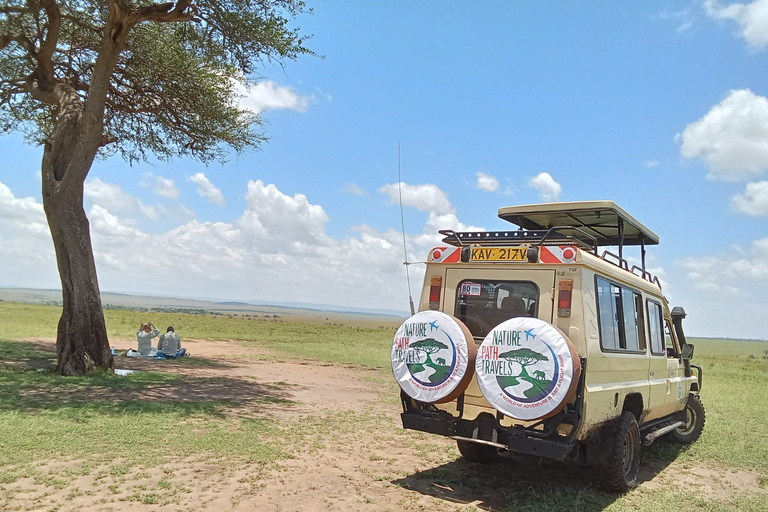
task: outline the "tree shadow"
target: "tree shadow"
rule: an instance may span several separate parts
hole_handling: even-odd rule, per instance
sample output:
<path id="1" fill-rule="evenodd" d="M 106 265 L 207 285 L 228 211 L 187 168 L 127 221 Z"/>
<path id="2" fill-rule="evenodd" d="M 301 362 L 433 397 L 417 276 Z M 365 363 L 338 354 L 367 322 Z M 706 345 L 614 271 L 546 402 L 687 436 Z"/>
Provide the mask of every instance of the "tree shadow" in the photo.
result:
<path id="1" fill-rule="evenodd" d="M 165 360 L 116 357 L 116 367 L 130 371 L 124 375 L 96 371 L 86 376 L 64 377 L 55 374 L 55 353 L 51 351 L 50 343 L 31 341 L 24 342 L 0 340 L 0 411 L 18 411 L 32 413 L 72 409 L 84 411 L 94 409 L 106 413 L 143 412 L 147 413 L 177 411 L 190 414 L 200 412 L 221 416 L 234 413 L 243 417 L 266 417 L 275 406 L 283 407 L 292 405 L 295 386 L 285 383 L 262 383 L 248 377 L 225 377 L 211 373 L 207 376 L 201 373 L 200 365 L 213 366 L 219 369 L 238 365 L 227 361 L 197 358 L 195 363 L 189 364 L 189 358 Z"/>

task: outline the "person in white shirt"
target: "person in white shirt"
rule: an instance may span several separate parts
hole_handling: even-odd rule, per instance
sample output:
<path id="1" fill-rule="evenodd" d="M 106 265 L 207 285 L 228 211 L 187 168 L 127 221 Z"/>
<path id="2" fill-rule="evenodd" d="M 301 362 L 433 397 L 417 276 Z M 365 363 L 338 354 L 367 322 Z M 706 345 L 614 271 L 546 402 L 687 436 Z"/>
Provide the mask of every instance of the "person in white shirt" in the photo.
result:
<path id="1" fill-rule="evenodd" d="M 160 336 L 158 348 L 156 355 L 158 358 L 173 359 L 187 355 L 186 353 L 186 349 L 181 348 L 180 337 L 175 331 L 173 327 L 169 326 L 166 333 Z"/>
<path id="2" fill-rule="evenodd" d="M 151 346 L 151 339 L 155 337 L 159 336 L 159 330 L 150 322 L 142 323 L 140 329 L 137 333 L 138 349 L 139 354 L 143 356 L 154 356 L 156 351 L 155 347 Z"/>

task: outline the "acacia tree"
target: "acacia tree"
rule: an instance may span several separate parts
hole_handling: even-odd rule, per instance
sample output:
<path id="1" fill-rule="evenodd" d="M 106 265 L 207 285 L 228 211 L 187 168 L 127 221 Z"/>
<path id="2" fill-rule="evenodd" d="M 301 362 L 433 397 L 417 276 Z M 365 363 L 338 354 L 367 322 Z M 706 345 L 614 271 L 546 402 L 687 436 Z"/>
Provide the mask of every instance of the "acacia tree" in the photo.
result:
<path id="1" fill-rule="evenodd" d="M 190 156 L 205 162 L 223 158 L 230 148 L 238 152 L 258 146 L 264 139 L 258 116 L 237 106 L 238 81 L 245 82 L 264 61 L 286 61 L 311 52 L 304 47 L 305 38 L 288 24 L 300 13 L 308 11 L 301 0 L 181 0 L 160 4 L 144 0 L 0 0 L 0 132 L 23 132 L 31 142 L 42 144 L 42 189 L 43 203 L 53 240 L 62 287 L 63 308 L 57 331 L 58 372 L 65 375 L 84 374 L 95 368 L 114 367 L 106 331 L 87 218 L 83 206 L 83 183 L 96 157 L 119 154 L 131 162 L 153 155 L 163 161 L 178 156 Z"/>
<path id="2" fill-rule="evenodd" d="M 527 348 L 523 348 L 505 352 L 500 354 L 499 358 L 509 359 L 510 360 L 516 362 L 521 365 L 522 370 L 519 376 L 520 377 L 524 376 L 529 378 L 526 367 L 541 361 L 548 361 L 548 358 L 544 355 Z"/>
<path id="3" fill-rule="evenodd" d="M 431 338 L 429 338 L 410 344 L 410 348 L 419 351 L 423 351 L 426 355 L 426 359 L 425 364 L 435 365 L 431 359 L 431 354 L 439 351 L 444 349 L 448 349 L 449 347 L 443 343 Z"/>

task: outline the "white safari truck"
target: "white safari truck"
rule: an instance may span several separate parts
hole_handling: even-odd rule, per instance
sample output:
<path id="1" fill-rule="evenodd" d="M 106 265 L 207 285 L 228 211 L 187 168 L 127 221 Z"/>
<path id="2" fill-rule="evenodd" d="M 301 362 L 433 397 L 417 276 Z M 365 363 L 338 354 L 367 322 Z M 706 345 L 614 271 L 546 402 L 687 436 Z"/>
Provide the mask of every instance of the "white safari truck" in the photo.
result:
<path id="1" fill-rule="evenodd" d="M 599 486 L 624 492 L 637 484 L 640 450 L 661 436 L 685 444 L 694 442 L 702 432 L 706 415 L 699 396 L 702 384 L 702 368 L 690 363 L 694 346 L 687 344 L 682 330 L 683 308 L 670 309 L 658 281 L 645 267 L 646 246 L 658 244 L 659 237 L 611 201 L 586 201 L 503 207 L 498 216 L 520 228 L 502 231 L 482 232 L 442 231 L 444 245 L 432 249 L 427 260 L 425 281 L 418 312 L 400 326 L 392 343 L 391 357 L 393 374 L 401 388 L 403 427 L 454 438 L 463 457 L 485 463 L 501 449 L 558 460 L 572 459 L 591 468 Z M 638 265 L 631 264 L 624 254 L 627 246 L 639 246 Z"/>

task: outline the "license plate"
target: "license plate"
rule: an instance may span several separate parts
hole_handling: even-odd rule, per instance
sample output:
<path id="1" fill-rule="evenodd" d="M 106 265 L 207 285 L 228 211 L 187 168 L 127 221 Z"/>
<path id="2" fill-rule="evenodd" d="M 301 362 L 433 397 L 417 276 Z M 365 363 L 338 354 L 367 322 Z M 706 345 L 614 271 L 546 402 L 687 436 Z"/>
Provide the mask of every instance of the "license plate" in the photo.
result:
<path id="1" fill-rule="evenodd" d="M 481 247 L 479 248 L 472 248 L 471 252 L 470 261 L 527 261 L 527 247 L 494 248 Z"/>

